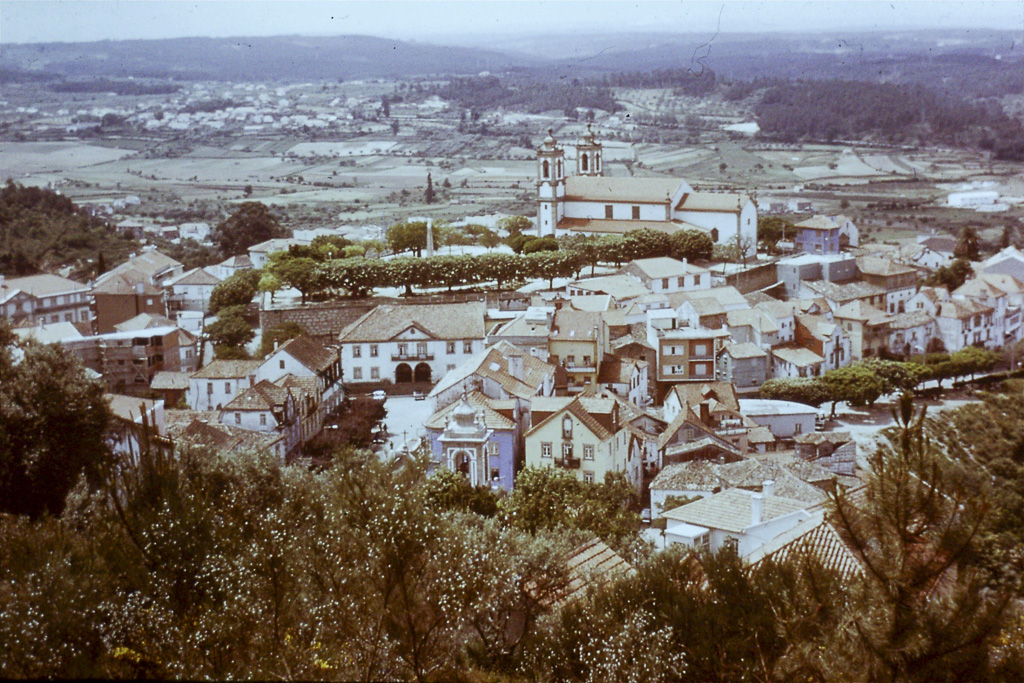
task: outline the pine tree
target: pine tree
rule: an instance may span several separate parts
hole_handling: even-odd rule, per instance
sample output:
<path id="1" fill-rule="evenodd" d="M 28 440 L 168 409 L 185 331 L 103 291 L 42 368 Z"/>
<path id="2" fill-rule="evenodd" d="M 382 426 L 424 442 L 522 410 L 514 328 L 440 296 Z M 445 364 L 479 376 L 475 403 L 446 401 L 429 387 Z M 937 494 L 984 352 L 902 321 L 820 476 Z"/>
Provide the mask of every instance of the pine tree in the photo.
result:
<path id="1" fill-rule="evenodd" d="M 432 204 L 435 199 L 435 193 L 433 187 L 431 174 L 428 172 L 427 183 L 424 197 L 426 204 Z"/>

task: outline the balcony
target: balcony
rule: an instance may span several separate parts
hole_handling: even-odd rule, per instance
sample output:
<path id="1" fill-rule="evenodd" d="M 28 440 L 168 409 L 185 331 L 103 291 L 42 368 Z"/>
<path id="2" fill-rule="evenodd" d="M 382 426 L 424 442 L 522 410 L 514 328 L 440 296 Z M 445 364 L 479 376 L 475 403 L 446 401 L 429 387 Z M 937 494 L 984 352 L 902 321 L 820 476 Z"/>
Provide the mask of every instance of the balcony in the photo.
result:
<path id="1" fill-rule="evenodd" d="M 400 353 L 391 355 L 391 360 L 396 362 L 403 361 L 434 361 L 434 354 L 430 353 L 409 352 L 404 354 Z"/>
<path id="2" fill-rule="evenodd" d="M 592 373 L 596 372 L 596 367 L 592 365 L 566 365 L 566 371 L 572 373 Z"/>
<path id="3" fill-rule="evenodd" d="M 565 457 L 554 460 L 556 466 L 567 469 L 579 469 L 581 465 L 581 461 L 579 458 L 569 457 Z"/>

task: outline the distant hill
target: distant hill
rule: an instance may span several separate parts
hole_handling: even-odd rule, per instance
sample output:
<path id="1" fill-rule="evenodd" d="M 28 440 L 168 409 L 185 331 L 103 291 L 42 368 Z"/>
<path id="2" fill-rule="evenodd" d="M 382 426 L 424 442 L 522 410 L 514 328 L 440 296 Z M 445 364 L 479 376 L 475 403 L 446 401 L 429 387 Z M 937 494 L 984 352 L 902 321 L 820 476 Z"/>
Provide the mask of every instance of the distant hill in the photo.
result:
<path id="1" fill-rule="evenodd" d="M 482 71 L 500 71 L 537 65 L 538 59 L 522 56 L 516 57 L 483 48 L 445 47 L 363 36 L 310 37 L 286 36 L 249 38 L 191 38 L 156 40 L 108 41 L 88 43 L 11 44 L 3 47 L 4 71 L 17 74 L 52 74 L 67 78 L 84 77 L 143 78 L 238 81 L 358 79 L 372 77 L 402 77 L 436 74 L 475 74 Z"/>

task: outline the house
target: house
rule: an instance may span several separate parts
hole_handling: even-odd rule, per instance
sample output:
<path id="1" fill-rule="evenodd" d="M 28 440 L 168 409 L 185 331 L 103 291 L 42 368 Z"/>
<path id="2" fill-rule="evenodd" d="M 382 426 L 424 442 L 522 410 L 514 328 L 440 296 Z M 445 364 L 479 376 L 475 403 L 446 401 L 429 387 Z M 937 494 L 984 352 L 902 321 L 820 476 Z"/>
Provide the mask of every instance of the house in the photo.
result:
<path id="1" fill-rule="evenodd" d="M 485 485 L 510 491 L 513 487 L 515 475 L 521 462 L 519 445 L 522 432 L 521 425 L 525 422 L 513 399 L 493 399 L 478 391 L 472 391 L 437 411 L 425 421 L 424 426 L 429 437 L 432 453 L 435 460 L 451 470 L 462 473 L 475 486 Z"/>
<path id="2" fill-rule="evenodd" d="M 982 262 L 977 269 L 979 273 L 992 274 L 1002 274 L 1012 276 L 1018 280 L 1024 282 L 1024 252 L 1012 245 L 1003 249 L 996 254 Z"/>
<path id="3" fill-rule="evenodd" d="M 824 372 L 825 358 L 811 350 L 803 347 L 790 345 L 775 347 L 770 351 L 771 377 L 778 379 L 821 376 Z"/>
<path id="4" fill-rule="evenodd" d="M 528 417 L 531 400 L 537 396 L 551 396 L 555 387 L 555 367 L 523 352 L 517 347 L 507 342 L 500 342 L 468 358 L 446 374 L 430 392 L 427 398 L 433 401 L 435 409 L 439 410 L 455 402 L 468 392 L 478 391 L 488 398 L 496 400 L 512 400 L 518 407 L 513 418 L 518 421 L 524 415 Z"/>
<path id="5" fill-rule="evenodd" d="M 567 284 L 566 293 L 572 297 L 603 295 L 610 296 L 616 306 L 624 307 L 633 301 L 652 293 L 644 284 L 637 279 L 625 274 L 617 274 L 576 280 Z"/>
<path id="6" fill-rule="evenodd" d="M 802 296 L 801 284 L 806 281 L 823 280 L 829 282 L 848 282 L 857 278 L 856 258 L 845 254 L 802 254 L 778 260 L 776 264 L 778 282 L 784 283 L 785 295 L 790 298 Z"/>
<path id="7" fill-rule="evenodd" d="M 597 383 L 601 387 L 610 390 L 618 396 L 638 406 L 645 405 L 651 401 L 648 391 L 648 365 L 647 361 L 619 357 L 607 352 L 599 365 Z"/>
<path id="8" fill-rule="evenodd" d="M 211 228 L 209 224 L 204 222 L 190 222 L 178 225 L 178 232 L 181 239 L 191 239 L 199 242 L 203 242 L 207 240 L 211 233 Z"/>
<path id="9" fill-rule="evenodd" d="M 577 396 L 567 400 L 562 398 L 562 406 L 553 405 L 550 412 L 540 410 L 542 406 L 534 405 L 533 425 L 524 435 L 525 461 L 527 466 L 542 467 L 560 467 L 572 471 L 579 480 L 590 483 L 603 481 L 606 473 L 621 472 L 639 488 L 642 484 L 642 447 L 635 435 L 625 426 L 620 418 L 618 402 L 611 398 Z"/>
<path id="10" fill-rule="evenodd" d="M 664 419 L 671 424 L 662 437 L 663 441 L 668 442 L 670 432 L 679 428 L 677 424 L 681 416 L 700 425 L 728 443 L 740 453 L 744 453 L 748 450 L 747 436 L 749 429 L 739 409 L 736 387 L 729 382 L 712 382 L 679 384 L 673 386 L 665 398 L 663 409 Z"/>
<path id="11" fill-rule="evenodd" d="M 490 346 L 502 341 L 509 343 L 524 350 L 532 356 L 546 361 L 548 357 L 548 344 L 555 307 L 544 307 L 530 306 L 525 313 L 517 316 L 507 322 L 497 324 L 487 333 L 486 344 Z"/>
<path id="12" fill-rule="evenodd" d="M 777 329 L 776 344 L 783 344 L 794 341 L 795 336 L 795 313 L 801 309 L 797 303 L 772 300 L 759 302 L 753 306 L 766 315 L 771 325 Z M 762 341 L 766 338 L 762 335 Z"/>
<path id="13" fill-rule="evenodd" d="M 137 279 L 137 273 L 123 272 L 98 280 L 92 291 L 94 307 L 96 333 L 103 334 L 113 332 L 116 325 L 144 313 L 166 316 L 168 312 L 164 292 L 161 288 L 146 281 Z"/>
<path id="14" fill-rule="evenodd" d="M 842 327 L 850 341 L 850 360 L 858 361 L 871 356 L 877 356 L 890 348 L 889 339 L 890 327 L 893 317 L 879 309 L 861 300 L 855 300 L 840 307 L 833 312 L 834 321 Z"/>
<path id="15" fill-rule="evenodd" d="M 265 380 L 261 380 L 237 394 L 220 409 L 220 422 L 232 427 L 253 431 L 283 434 L 284 439 L 284 455 L 286 459 L 293 455 L 302 444 L 298 405 L 294 393 L 289 389 Z"/>
<path id="16" fill-rule="evenodd" d="M 857 449 L 856 443 L 848 432 L 811 432 L 794 436 L 794 445 L 797 456 L 803 460 L 817 465 L 837 474 L 849 476 L 854 475 L 856 467 Z"/>
<path id="17" fill-rule="evenodd" d="M 970 279 L 950 294 L 953 300 L 969 300 L 992 309 L 992 321 L 991 340 L 986 342 L 986 348 L 998 348 L 1008 343 L 1012 343 L 1019 338 L 1019 327 L 1020 308 L 1011 305 L 1008 293 L 1003 288 L 1012 289 L 1019 293 L 1022 285 L 1011 276 L 991 274 Z M 1013 332 L 1007 333 L 1006 324 L 1008 318 L 1016 324 Z M 1002 287 L 995 285 L 998 280 Z"/>
<path id="18" fill-rule="evenodd" d="M 841 229 L 839 224 L 828 216 L 816 215 L 811 218 L 795 224 L 796 231 L 794 242 L 797 249 L 810 254 L 834 254 L 840 252 L 840 239 Z"/>
<path id="19" fill-rule="evenodd" d="M 845 249 L 859 246 L 859 230 L 852 220 L 844 215 L 837 215 L 831 219 L 839 225 L 839 245 L 841 249 Z"/>
<path id="20" fill-rule="evenodd" d="M 851 356 L 850 339 L 846 334 L 842 327 L 824 315 L 804 314 L 796 314 L 795 342 L 802 347 L 812 351 L 824 359 L 822 367 L 824 371 L 831 370 L 849 364 Z"/>
<path id="21" fill-rule="evenodd" d="M 746 194 L 696 192 L 684 181 L 665 178 L 604 177 L 602 145 L 589 130 L 576 144 L 577 166 L 575 175 L 567 174 L 564 150 L 549 132 L 537 152 L 538 235 L 549 236 L 571 233 L 594 234 L 619 234 L 644 228 L 670 233 L 683 229 L 696 229 L 708 233 L 716 244 L 729 245 L 741 244 L 749 257 L 756 253 L 757 207 Z"/>
<path id="22" fill-rule="evenodd" d="M 338 337 L 343 372 L 348 384 L 391 382 L 402 384 L 414 382 L 432 383 L 470 356 L 483 350 L 485 334 L 484 322 L 485 310 L 482 301 L 452 304 L 397 305 L 382 304 L 361 316 L 342 330 Z"/>
<path id="23" fill-rule="evenodd" d="M 254 385 L 262 362 L 257 360 L 218 360 L 212 361 L 203 368 L 190 374 L 187 402 L 191 410 L 219 410 L 242 392 Z"/>
<path id="24" fill-rule="evenodd" d="M 224 280 L 242 271 L 254 269 L 254 264 L 250 257 L 246 255 L 237 255 L 228 258 L 214 266 L 213 269 L 217 277 Z"/>
<path id="25" fill-rule="evenodd" d="M 855 300 L 861 300 L 878 308 L 885 310 L 887 306 L 887 293 L 885 289 L 876 285 L 865 282 L 832 282 L 821 280 L 819 281 L 806 281 L 801 283 L 800 298 L 823 298 L 832 310 L 836 309 Z"/>
<path id="26" fill-rule="evenodd" d="M 186 310 L 208 312 L 209 303 L 213 290 L 222 280 L 211 268 L 195 268 L 169 280 L 166 286 L 169 291 L 167 299 L 168 311 L 175 311 Z"/>
<path id="27" fill-rule="evenodd" d="M 711 275 L 708 269 L 690 264 L 685 260 L 680 261 L 666 256 L 634 260 L 625 265 L 619 272 L 637 279 L 651 292 L 664 294 L 682 291 L 691 291 L 701 289 L 709 289 L 711 285 Z"/>
<path id="28" fill-rule="evenodd" d="M 137 463 L 142 448 L 153 447 L 168 450 L 172 446 L 166 438 L 166 428 L 164 416 L 164 402 L 160 400 L 146 399 L 128 395 L 105 393 L 104 398 L 108 403 L 112 419 L 107 430 L 107 441 L 113 452 L 124 462 Z"/>
<path id="29" fill-rule="evenodd" d="M 665 510 L 678 507 L 671 499 L 685 499 L 706 498 L 727 488 L 728 484 L 720 475 L 715 462 L 707 460 L 691 460 L 691 461 L 669 464 L 660 471 L 650 484 L 651 514 L 652 520 L 659 518 Z"/>
<path id="30" fill-rule="evenodd" d="M 655 378 L 659 383 L 666 384 L 681 382 L 713 380 L 717 374 L 717 362 L 718 354 L 728 336 L 728 330 L 714 330 L 697 327 L 673 327 L 676 321 L 674 317 L 660 319 L 654 316 L 648 316 L 648 344 L 657 351 L 657 364 Z"/>
<path id="31" fill-rule="evenodd" d="M 217 417 L 202 416 L 204 417 L 193 417 L 180 428 L 168 432 L 176 444 L 197 444 L 216 449 L 223 453 L 234 453 L 247 450 L 270 453 L 283 462 L 285 458 L 285 435 L 280 432 L 251 431 L 220 423 Z M 193 411 L 175 411 L 183 413 L 186 418 L 197 414 Z"/>
<path id="32" fill-rule="evenodd" d="M 248 257 L 252 268 L 261 269 L 265 267 L 268 261 L 270 254 L 281 251 L 285 251 L 292 245 L 308 246 L 312 242 L 308 240 L 292 238 L 273 238 L 248 248 Z"/>
<path id="33" fill-rule="evenodd" d="M 188 372 L 164 371 L 159 371 L 154 376 L 150 384 L 151 389 L 161 394 L 166 405 L 173 407 L 186 401 L 189 384 L 189 376 Z"/>
<path id="34" fill-rule="evenodd" d="M 734 547 L 740 557 L 746 557 L 776 537 L 810 518 L 809 505 L 802 501 L 775 495 L 770 481 L 765 483 L 763 492 L 754 492 L 738 488 L 733 488 L 664 512 L 663 516 L 668 520 L 665 535 L 666 544 L 680 543 L 696 549 L 707 549 L 715 553 L 723 547 Z"/>
<path id="35" fill-rule="evenodd" d="M 26 321 L 32 323 L 55 323 L 59 322 L 84 323 L 92 320 L 89 286 L 57 275 L 49 274 L 38 274 L 19 278 L 7 279 L 0 274 L 0 316 L 12 322 Z"/>
<path id="36" fill-rule="evenodd" d="M 757 423 L 768 427 L 776 438 L 789 439 L 799 434 L 813 432 L 815 428 L 815 421 L 817 414 L 817 409 L 812 406 L 788 401 L 764 399 L 739 399 L 739 406 L 741 414 Z"/>
<path id="37" fill-rule="evenodd" d="M 886 291 L 885 306 L 883 310 L 891 314 L 906 311 L 906 302 L 914 295 L 919 278 L 917 270 L 911 267 L 902 265 L 890 259 L 872 256 L 862 256 L 857 259 L 857 266 L 861 279 Z"/>
<path id="38" fill-rule="evenodd" d="M 265 380 L 275 382 L 286 376 L 314 379 L 317 387 L 315 393 L 320 404 L 322 417 L 332 413 L 340 403 L 343 397 L 341 360 L 338 352 L 325 346 L 308 335 L 302 334 L 277 347 L 261 364 L 257 373 L 257 380 Z"/>
<path id="39" fill-rule="evenodd" d="M 554 365 L 563 369 L 566 374 L 564 391 L 571 393 L 578 393 L 587 389 L 596 387 L 600 365 L 603 360 L 608 342 L 607 324 L 600 313 L 574 310 L 563 308 L 556 311 L 548 343 L 549 362 Z M 636 282 L 627 277 L 632 282 Z"/>
<path id="40" fill-rule="evenodd" d="M 693 327 L 701 326 L 710 329 L 720 329 L 726 326 L 728 312 L 749 309 L 750 305 L 739 291 L 733 286 L 723 286 L 709 289 L 686 292 L 669 295 L 669 301 L 676 311 L 678 318 Z"/>
<path id="41" fill-rule="evenodd" d="M 809 557 L 844 580 L 851 581 L 863 574 L 863 567 L 856 554 L 852 551 L 832 525 L 826 519 L 825 511 L 820 509 L 810 510 L 809 517 L 756 549 L 744 558 L 748 565 L 755 566 L 766 560 L 785 565 L 797 558 Z"/>
<path id="42" fill-rule="evenodd" d="M 743 310 L 734 310 L 726 313 L 726 322 L 730 335 L 731 340 L 735 343 L 749 343 L 761 349 L 766 350 L 781 343 L 779 323 L 763 309 L 751 308 Z"/>
<path id="43" fill-rule="evenodd" d="M 751 390 L 760 387 L 769 377 L 769 354 L 758 345 L 750 342 L 738 343 L 734 342 L 724 346 L 718 353 L 716 373 L 716 380 L 727 382 L 742 390 Z"/>
<path id="44" fill-rule="evenodd" d="M 906 357 L 923 353 L 928 350 L 932 340 L 936 336 L 937 324 L 932 315 L 922 310 L 912 310 L 892 315 L 888 324 L 888 347 L 889 353 L 897 356 Z"/>
<path id="45" fill-rule="evenodd" d="M 954 299 L 938 302 L 935 316 L 938 335 L 946 351 L 952 353 L 969 346 L 984 346 L 988 348 L 998 348 L 1003 340 L 997 337 L 993 317 L 994 309 L 968 298 L 960 300 Z"/>

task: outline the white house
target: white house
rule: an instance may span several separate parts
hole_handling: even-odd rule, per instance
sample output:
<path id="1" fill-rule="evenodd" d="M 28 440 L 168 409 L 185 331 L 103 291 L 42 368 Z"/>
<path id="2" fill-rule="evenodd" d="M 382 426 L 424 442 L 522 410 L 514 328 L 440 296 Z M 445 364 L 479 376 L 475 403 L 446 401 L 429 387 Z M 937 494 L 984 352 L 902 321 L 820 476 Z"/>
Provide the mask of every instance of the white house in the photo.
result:
<path id="1" fill-rule="evenodd" d="M 207 312 L 213 289 L 224 279 L 217 275 L 213 268 L 194 268 L 168 281 L 165 286 L 170 292 L 168 299 L 169 308 L 173 310 L 186 310 Z"/>
<path id="2" fill-rule="evenodd" d="M 765 399 L 739 399 L 740 412 L 746 417 L 761 425 L 767 426 L 776 438 L 791 438 L 797 434 L 813 432 L 815 428 L 815 421 L 817 414 L 817 408 L 809 405 L 789 401 Z"/>
<path id="3" fill-rule="evenodd" d="M 294 452 L 301 444 L 301 429 L 298 404 L 291 390 L 263 380 L 244 390 L 221 408 L 220 417 L 222 423 L 229 426 L 256 432 L 281 433 L 284 437 L 284 451 L 286 457 Z"/>
<path id="4" fill-rule="evenodd" d="M 331 413 L 340 403 L 343 397 L 341 359 L 337 352 L 325 346 L 310 336 L 304 334 L 288 341 L 273 351 L 263 362 L 257 372 L 257 379 L 276 382 L 287 375 L 316 379 L 322 402 L 320 410 L 325 415 Z"/>
<path id="5" fill-rule="evenodd" d="M 413 382 L 432 383 L 470 356 L 483 350 L 485 337 L 484 319 L 485 309 L 482 301 L 453 304 L 395 305 L 379 305 L 347 326 L 338 337 L 344 375 L 348 384 L 390 382 L 398 384 Z"/>
<path id="6" fill-rule="evenodd" d="M 685 259 L 681 261 L 667 257 L 657 257 L 631 261 L 621 269 L 620 273 L 629 275 L 640 281 L 648 289 L 653 292 L 666 294 L 676 292 L 711 288 L 712 280 L 710 270 L 690 264 Z"/>
<path id="7" fill-rule="evenodd" d="M 223 407 L 244 391 L 256 383 L 256 377 L 262 362 L 257 360 L 214 360 L 204 367 L 190 375 L 187 402 L 191 410 L 215 410 Z"/>

